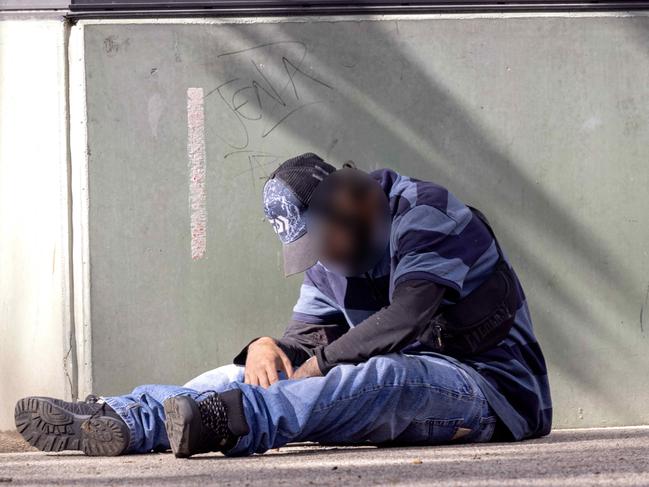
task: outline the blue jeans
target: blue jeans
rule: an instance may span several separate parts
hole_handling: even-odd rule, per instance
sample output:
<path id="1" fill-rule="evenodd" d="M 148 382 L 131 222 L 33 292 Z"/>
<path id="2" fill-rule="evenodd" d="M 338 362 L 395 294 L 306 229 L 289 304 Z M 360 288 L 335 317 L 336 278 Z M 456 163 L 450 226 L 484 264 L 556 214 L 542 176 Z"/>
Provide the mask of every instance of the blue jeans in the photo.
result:
<path id="1" fill-rule="evenodd" d="M 242 390 L 244 411 L 250 430 L 227 454 L 232 456 L 259 453 L 296 441 L 312 441 L 331 444 L 438 444 L 454 442 L 485 442 L 490 440 L 497 419 L 475 381 L 463 370 L 440 356 L 391 354 L 375 357 L 360 365 L 343 364 L 332 369 L 326 376 L 296 380 L 280 380 L 267 389 L 243 383 L 243 366 L 227 365 L 202 374 L 183 386 L 147 385 L 138 387 L 129 395 L 104 398 L 107 402 L 124 420 L 130 429 L 131 437 L 127 453 L 137 453 L 168 449 L 169 445 L 164 424 L 163 401 L 170 397 L 183 394 L 195 397 L 206 390 L 219 392 L 236 388 Z"/>

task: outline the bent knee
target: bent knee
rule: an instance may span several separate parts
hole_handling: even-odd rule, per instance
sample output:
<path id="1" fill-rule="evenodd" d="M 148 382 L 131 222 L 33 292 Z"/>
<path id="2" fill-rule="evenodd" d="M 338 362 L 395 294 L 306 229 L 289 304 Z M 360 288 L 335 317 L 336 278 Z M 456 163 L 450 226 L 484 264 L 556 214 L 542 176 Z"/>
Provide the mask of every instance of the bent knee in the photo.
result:
<path id="1" fill-rule="evenodd" d="M 244 375 L 244 367 L 236 364 L 228 364 L 203 373 L 187 382 L 183 387 L 196 390 L 202 390 L 222 388 L 233 382 L 243 381 Z"/>
<path id="2" fill-rule="evenodd" d="M 406 379 L 413 365 L 408 357 L 402 354 L 396 353 L 381 355 L 371 357 L 368 361 L 361 365 L 365 372 L 375 375 L 380 381 L 393 381 L 398 382 Z"/>

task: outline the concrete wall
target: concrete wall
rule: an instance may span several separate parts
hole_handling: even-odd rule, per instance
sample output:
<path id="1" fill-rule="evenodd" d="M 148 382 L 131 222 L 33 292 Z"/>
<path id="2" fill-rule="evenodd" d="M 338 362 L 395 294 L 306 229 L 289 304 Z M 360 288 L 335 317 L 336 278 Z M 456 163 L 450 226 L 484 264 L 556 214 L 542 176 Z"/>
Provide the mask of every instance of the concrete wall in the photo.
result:
<path id="1" fill-rule="evenodd" d="M 69 397 L 74 386 L 70 281 L 68 176 L 66 46 L 67 35 L 62 21 L 21 21 L 1 20 L 0 25 L 0 430 L 13 428 L 13 406 L 18 398 L 30 394 L 51 394 Z"/>
<path id="2" fill-rule="evenodd" d="M 539 337 L 549 360 L 558 427 L 649 423 L 647 304 L 649 260 L 646 243 L 649 238 L 648 188 L 649 17 L 640 15 L 462 16 L 296 19 L 289 20 L 83 23 L 87 90 L 91 325 L 93 341 L 93 378 L 95 389 L 112 393 L 149 381 L 177 382 L 226 361 L 251 337 L 280 332 L 296 296 L 298 280 L 282 280 L 278 246 L 262 217 L 259 198 L 261 180 L 282 158 L 311 149 L 339 164 L 350 157 L 366 168 L 389 166 L 409 175 L 440 181 L 470 203 L 487 211 L 524 282 Z M 191 259 L 188 138 L 187 89 L 203 89 L 206 151 L 207 252 L 200 260 Z"/>
<path id="3" fill-rule="evenodd" d="M 556 426 L 589 426 L 649 423 L 647 332 L 649 258 L 645 243 L 649 239 L 648 193 L 649 19 L 645 13 L 628 14 L 482 15 L 308 19 L 84 21 L 72 27 L 70 46 L 72 210 L 65 199 L 65 137 L 61 137 L 65 99 L 59 86 L 64 70 L 47 83 L 42 62 L 40 74 L 10 92 L 31 94 L 20 102 L 10 98 L 3 78 L 1 178 L 2 300 L 2 412 L 18 393 L 67 393 L 63 357 L 73 330 L 72 392 L 120 393 L 142 382 L 181 382 L 205 369 L 230 361 L 236 350 L 254 336 L 280 333 L 296 297 L 300 278 L 283 280 L 278 242 L 262 217 L 259 194 L 264 176 L 284 158 L 311 149 L 338 164 L 350 158 L 366 169 L 388 166 L 413 176 L 438 181 L 489 215 L 525 286 L 536 328 L 549 363 L 556 410 Z M 69 317 L 69 271 L 57 253 L 51 277 L 43 262 L 54 241 L 64 247 L 70 214 L 74 225 L 74 321 Z M 54 99 L 60 111 L 28 121 L 20 106 L 53 107 Z M 7 146 L 8 120 L 17 118 L 24 126 Z M 60 59 L 62 45 L 55 42 L 37 53 Z M 29 138 L 37 124 L 48 123 L 60 131 L 40 130 L 38 139 Z M 49 140 L 55 149 L 40 157 L 37 148 Z M 191 227 L 193 214 L 202 223 L 206 212 L 205 232 Z M 24 276 L 30 276 L 18 298 L 11 297 Z M 57 39 L 64 39 L 63 27 L 50 26 Z M 9 424 L 7 414 L 0 418 L 0 430 Z"/>

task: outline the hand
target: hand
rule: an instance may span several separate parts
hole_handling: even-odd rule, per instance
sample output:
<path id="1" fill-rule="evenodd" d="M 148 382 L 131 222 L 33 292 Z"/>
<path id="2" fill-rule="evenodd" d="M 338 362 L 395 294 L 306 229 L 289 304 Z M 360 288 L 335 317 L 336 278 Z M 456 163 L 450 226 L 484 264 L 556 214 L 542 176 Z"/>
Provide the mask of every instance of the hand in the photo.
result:
<path id="1" fill-rule="evenodd" d="M 244 378 L 246 384 L 255 385 L 259 385 L 266 388 L 279 380 L 278 371 L 284 371 L 289 379 L 293 376 L 293 371 L 291 363 L 284 351 L 279 347 L 274 339 L 270 337 L 262 337 L 249 345 L 245 367 Z"/>
<path id="2" fill-rule="evenodd" d="M 295 372 L 292 377 L 294 379 L 298 379 L 312 377 L 318 377 L 323 376 L 318 364 L 316 356 L 312 356 L 299 367 Z"/>

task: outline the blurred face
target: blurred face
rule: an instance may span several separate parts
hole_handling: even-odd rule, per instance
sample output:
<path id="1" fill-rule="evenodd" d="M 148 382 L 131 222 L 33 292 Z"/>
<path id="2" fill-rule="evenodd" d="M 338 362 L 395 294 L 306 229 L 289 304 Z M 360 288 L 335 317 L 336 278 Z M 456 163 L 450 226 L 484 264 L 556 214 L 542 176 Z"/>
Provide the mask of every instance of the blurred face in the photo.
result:
<path id="1" fill-rule="evenodd" d="M 378 183 L 367 174 L 354 169 L 342 169 L 326 178 L 318 187 L 309 206 L 309 218 L 307 224 L 310 232 L 316 237 L 319 259 L 326 267 L 337 273 L 347 276 L 359 275 L 371 269 L 383 255 L 387 248 L 389 232 L 389 215 L 387 198 Z"/>

